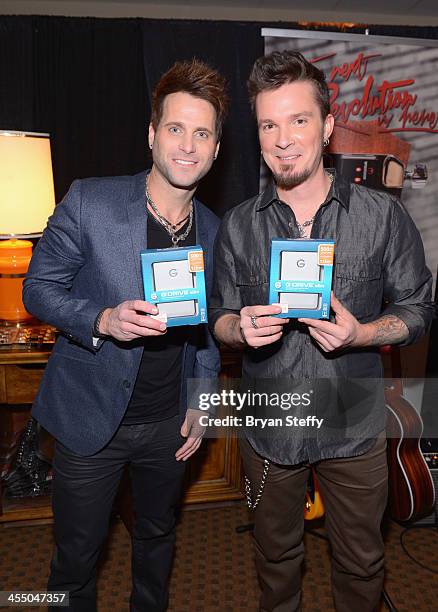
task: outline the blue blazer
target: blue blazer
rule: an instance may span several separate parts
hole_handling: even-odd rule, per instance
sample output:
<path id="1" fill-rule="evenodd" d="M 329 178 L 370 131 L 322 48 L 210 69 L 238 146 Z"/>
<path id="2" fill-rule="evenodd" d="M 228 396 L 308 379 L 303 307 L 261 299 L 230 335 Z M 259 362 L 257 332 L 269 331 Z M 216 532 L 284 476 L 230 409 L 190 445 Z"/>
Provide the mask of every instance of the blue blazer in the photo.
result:
<path id="1" fill-rule="evenodd" d="M 57 327 L 61 332 L 50 357 L 33 409 L 33 416 L 60 442 L 78 454 L 90 455 L 100 450 L 111 438 L 120 424 L 131 396 L 143 352 L 142 344 L 138 341 L 120 342 L 113 339 L 99 341 L 95 347 L 92 335 L 93 324 L 98 313 L 103 307 L 113 307 L 126 300 L 144 299 L 139 252 L 147 247 L 147 216 L 145 208 L 145 172 L 132 176 L 87 179 L 74 182 L 62 202 L 57 205 L 34 252 L 23 288 L 23 298 L 26 308 L 39 319 Z M 215 378 L 220 368 L 219 351 L 206 325 L 189 327 L 189 339 L 184 347 L 180 409 L 182 423 L 187 408 L 186 387 L 188 378 Z M 213 271 L 213 245 L 219 221 L 209 209 L 195 199 L 194 204 L 197 240 L 205 253 L 207 298 L 211 292 Z"/>

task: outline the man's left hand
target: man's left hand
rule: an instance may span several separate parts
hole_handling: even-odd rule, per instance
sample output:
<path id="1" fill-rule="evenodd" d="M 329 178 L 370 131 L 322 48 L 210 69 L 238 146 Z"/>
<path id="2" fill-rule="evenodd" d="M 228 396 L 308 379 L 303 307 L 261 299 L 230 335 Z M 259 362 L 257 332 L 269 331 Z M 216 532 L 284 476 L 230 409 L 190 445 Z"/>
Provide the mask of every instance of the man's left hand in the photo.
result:
<path id="1" fill-rule="evenodd" d="M 366 346 L 369 340 L 367 332 L 367 326 L 359 322 L 342 304 L 335 296 L 332 291 L 331 298 L 331 307 L 335 314 L 335 324 L 329 321 L 303 318 L 297 319 L 301 322 L 306 324 L 312 337 L 324 352 L 329 352 L 346 348 L 353 347 Z"/>
<path id="2" fill-rule="evenodd" d="M 178 449 L 175 455 L 177 461 L 185 461 L 193 454 L 194 454 L 201 444 L 203 436 L 207 427 L 201 426 L 199 420 L 200 416 L 207 414 L 202 411 L 188 408 L 187 410 L 185 419 L 180 431 L 181 435 L 187 438 L 186 442 Z"/>

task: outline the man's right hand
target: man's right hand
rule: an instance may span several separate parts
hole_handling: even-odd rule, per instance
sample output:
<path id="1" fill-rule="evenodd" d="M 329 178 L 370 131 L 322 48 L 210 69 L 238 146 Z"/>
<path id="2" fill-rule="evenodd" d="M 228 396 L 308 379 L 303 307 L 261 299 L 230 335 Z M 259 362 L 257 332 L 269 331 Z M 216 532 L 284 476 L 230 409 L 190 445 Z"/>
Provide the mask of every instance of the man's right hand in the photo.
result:
<path id="1" fill-rule="evenodd" d="M 260 305 L 256 306 L 248 306 L 243 308 L 240 312 L 240 324 L 241 332 L 247 344 L 255 349 L 278 341 L 282 336 L 283 330 L 283 326 L 289 322 L 290 319 L 274 317 L 272 315 L 281 313 L 281 307 L 272 305 L 265 306 Z"/>
<path id="2" fill-rule="evenodd" d="M 128 300 L 120 304 L 114 308 L 109 308 L 104 311 L 99 326 L 99 332 L 121 341 L 128 341 L 147 336 L 161 336 L 166 333 L 167 329 L 166 324 L 148 315 L 158 315 L 158 310 L 156 306 L 145 301 L 139 300 Z"/>

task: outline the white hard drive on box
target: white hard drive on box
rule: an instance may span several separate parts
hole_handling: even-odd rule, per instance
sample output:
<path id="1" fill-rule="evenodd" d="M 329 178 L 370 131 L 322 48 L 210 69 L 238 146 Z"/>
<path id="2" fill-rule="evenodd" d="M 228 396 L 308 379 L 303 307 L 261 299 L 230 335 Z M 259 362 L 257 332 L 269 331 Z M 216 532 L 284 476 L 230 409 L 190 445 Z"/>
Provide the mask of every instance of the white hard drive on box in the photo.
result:
<path id="1" fill-rule="evenodd" d="M 189 270 L 188 260 L 167 261 L 154 262 L 152 265 L 155 291 L 160 291 L 180 289 L 186 289 L 192 287 L 196 287 L 196 275 Z M 193 300 L 178 301 L 156 303 L 160 315 L 164 313 L 169 317 L 180 317 L 193 316 L 197 314 L 197 301 Z"/>
<path id="2" fill-rule="evenodd" d="M 287 280 L 296 281 L 317 281 L 321 280 L 322 273 L 322 269 L 318 262 L 318 254 L 314 251 L 281 251 L 280 278 L 283 281 Z M 280 304 L 288 304 L 289 309 L 320 309 L 321 293 L 284 292 L 279 293 Z"/>

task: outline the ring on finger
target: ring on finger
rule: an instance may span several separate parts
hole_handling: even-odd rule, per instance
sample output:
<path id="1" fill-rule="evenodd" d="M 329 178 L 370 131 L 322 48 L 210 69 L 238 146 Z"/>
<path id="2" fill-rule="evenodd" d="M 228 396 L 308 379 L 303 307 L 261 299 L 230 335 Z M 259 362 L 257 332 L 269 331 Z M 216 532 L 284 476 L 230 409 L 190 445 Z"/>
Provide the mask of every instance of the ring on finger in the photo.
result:
<path id="1" fill-rule="evenodd" d="M 258 325 L 257 324 L 257 316 L 255 315 L 250 315 L 250 319 L 252 327 L 255 329 L 259 329 Z"/>

